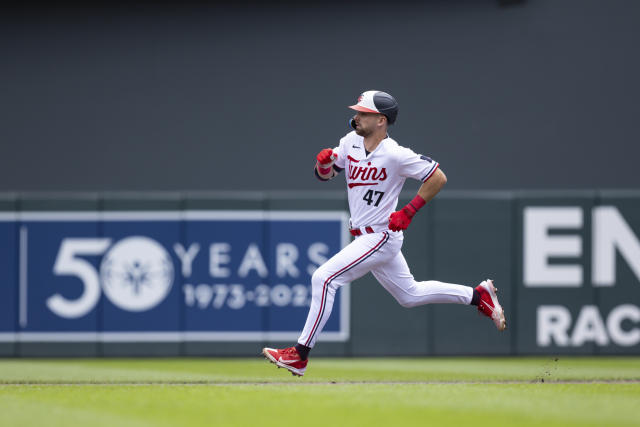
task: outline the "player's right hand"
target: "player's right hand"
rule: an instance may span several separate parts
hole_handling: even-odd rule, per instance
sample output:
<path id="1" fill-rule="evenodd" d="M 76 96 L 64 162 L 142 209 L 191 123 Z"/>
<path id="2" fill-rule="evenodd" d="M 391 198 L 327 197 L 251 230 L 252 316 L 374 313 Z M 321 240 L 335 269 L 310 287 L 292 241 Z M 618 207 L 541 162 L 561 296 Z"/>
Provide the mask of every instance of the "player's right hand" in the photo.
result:
<path id="1" fill-rule="evenodd" d="M 327 148 L 320 151 L 317 156 L 317 160 L 318 164 L 324 168 L 327 168 L 333 165 L 333 164 L 337 158 L 337 154 L 333 152 L 331 148 Z"/>

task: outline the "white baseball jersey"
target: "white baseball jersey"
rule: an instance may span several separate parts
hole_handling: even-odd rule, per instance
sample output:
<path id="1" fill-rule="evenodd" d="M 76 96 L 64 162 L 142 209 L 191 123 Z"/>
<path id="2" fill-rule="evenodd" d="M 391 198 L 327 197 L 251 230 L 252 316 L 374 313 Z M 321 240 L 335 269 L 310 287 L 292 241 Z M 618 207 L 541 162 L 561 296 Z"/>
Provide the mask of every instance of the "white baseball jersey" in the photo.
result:
<path id="1" fill-rule="evenodd" d="M 377 230 L 387 229 L 390 214 L 395 211 L 398 201 L 398 197 L 406 178 L 412 178 L 424 182 L 429 179 L 440 165 L 428 157 L 417 154 L 410 149 L 399 145 L 396 141 L 389 137 L 382 140 L 376 149 L 367 156 L 364 145 L 364 138 L 352 131 L 340 140 L 339 146 L 333 150 L 338 156 L 334 166 L 339 170 L 345 169 L 352 228 L 358 228 L 370 226 Z"/>
<path id="2" fill-rule="evenodd" d="M 363 137 L 351 132 L 341 139 L 339 146 L 334 149 L 338 156 L 333 168 L 339 171 L 345 169 L 352 228 L 359 228 L 363 233 L 318 268 L 312 275 L 312 301 L 304 328 L 298 340 L 299 344 L 312 348 L 331 313 L 336 292 L 342 286 L 371 272 L 378 281 L 402 306 L 409 307 L 434 303 L 470 304 L 473 296 L 473 287 L 431 280 L 427 281 L 416 281 L 411 273 L 401 250 L 403 238 L 401 232 L 393 232 L 388 229 L 389 216 L 396 208 L 399 194 L 407 177 L 426 182 L 435 172 L 440 164 L 427 157 L 417 154 L 387 136 L 372 153 L 366 154 Z M 371 227 L 373 231 L 364 231 L 365 227 Z"/>

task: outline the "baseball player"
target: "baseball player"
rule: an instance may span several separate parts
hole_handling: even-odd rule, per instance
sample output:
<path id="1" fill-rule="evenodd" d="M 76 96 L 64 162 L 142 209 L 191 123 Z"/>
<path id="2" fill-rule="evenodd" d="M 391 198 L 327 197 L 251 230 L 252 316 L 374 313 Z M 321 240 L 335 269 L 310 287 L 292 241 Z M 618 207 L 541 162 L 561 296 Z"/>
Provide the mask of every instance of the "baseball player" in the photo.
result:
<path id="1" fill-rule="evenodd" d="M 488 279 L 473 287 L 435 281 L 416 281 L 410 271 L 401 250 L 403 234 L 416 214 L 441 190 L 447 179 L 436 161 L 400 145 L 388 135 L 388 126 L 395 122 L 398 112 L 398 104 L 392 96 L 385 92 L 370 90 L 361 94 L 356 104 L 349 107 L 357 112 L 349 122 L 353 130 L 341 139 L 338 147 L 323 149 L 317 156 L 315 171 L 318 180 L 327 181 L 344 171 L 347 187 L 350 212 L 350 233 L 356 238 L 316 270 L 312 277 L 312 300 L 304 328 L 295 346 L 283 349 L 264 348 L 262 352 L 268 360 L 298 376 L 304 375 L 308 361 L 308 356 L 331 313 L 335 294 L 340 287 L 371 272 L 383 287 L 404 307 L 413 307 L 426 304 L 449 303 L 473 305 L 478 307 L 479 312 L 491 318 L 500 332 L 507 327 L 504 312 L 498 301 L 492 280 Z M 395 211 L 399 194 L 407 177 L 418 180 L 422 183 L 416 196 L 402 209 Z"/>

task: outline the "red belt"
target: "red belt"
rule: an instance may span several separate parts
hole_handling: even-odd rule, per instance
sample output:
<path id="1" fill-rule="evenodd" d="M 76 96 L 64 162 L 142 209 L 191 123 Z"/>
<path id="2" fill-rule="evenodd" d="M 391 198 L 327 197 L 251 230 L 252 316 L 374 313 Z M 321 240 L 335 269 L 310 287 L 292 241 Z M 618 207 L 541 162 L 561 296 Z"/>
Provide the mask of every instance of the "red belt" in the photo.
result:
<path id="1" fill-rule="evenodd" d="M 363 234 L 361 230 L 359 229 L 350 229 L 350 234 L 354 236 L 359 236 Z M 374 231 L 371 226 L 368 226 L 364 228 L 365 232 L 370 234 L 375 232 Z"/>

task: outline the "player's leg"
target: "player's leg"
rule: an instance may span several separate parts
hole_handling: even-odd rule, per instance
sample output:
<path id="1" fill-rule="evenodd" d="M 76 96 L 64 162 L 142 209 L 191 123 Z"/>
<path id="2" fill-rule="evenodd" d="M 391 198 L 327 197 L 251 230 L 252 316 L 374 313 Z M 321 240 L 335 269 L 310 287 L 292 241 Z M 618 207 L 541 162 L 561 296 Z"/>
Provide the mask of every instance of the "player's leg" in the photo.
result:
<path id="1" fill-rule="evenodd" d="M 385 289 L 402 305 L 406 307 L 413 307 L 426 304 L 439 303 L 451 303 L 476 305 L 481 313 L 491 318 L 498 330 L 503 331 L 506 327 L 506 322 L 503 310 L 497 299 L 496 290 L 491 280 L 485 280 L 474 288 L 467 286 L 442 282 L 433 280 L 417 282 L 411 273 L 404 257 L 399 250 L 396 256 L 385 264 L 377 266 L 372 273 Z"/>
<path id="2" fill-rule="evenodd" d="M 330 316 L 336 291 L 342 286 L 364 275 L 380 264 L 385 264 L 399 252 L 402 243 L 388 232 L 360 236 L 344 248 L 316 270 L 312 276 L 312 300 L 308 316 L 303 330 L 297 342 L 307 347 L 313 347 L 318 336 Z"/>
<path id="3" fill-rule="evenodd" d="M 402 241 L 388 232 L 363 235 L 357 238 L 317 269 L 312 276 L 312 300 L 305 325 L 296 346 L 284 349 L 265 348 L 262 353 L 272 362 L 279 366 L 287 369 L 295 375 L 302 376 L 306 369 L 308 353 L 314 345 L 319 335 L 330 316 L 336 292 L 342 286 L 364 275 L 377 265 L 386 263 L 389 259 L 393 258 L 400 249 Z"/>
<path id="4" fill-rule="evenodd" d="M 378 266 L 371 271 L 381 285 L 404 307 L 413 307 L 426 304 L 441 303 L 471 304 L 474 292 L 472 287 L 432 280 L 419 282 L 415 280 L 402 253 L 398 252 L 395 257 L 383 265 Z"/>

